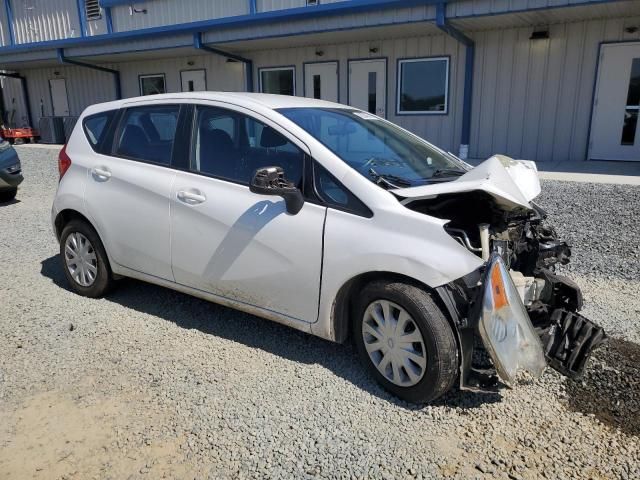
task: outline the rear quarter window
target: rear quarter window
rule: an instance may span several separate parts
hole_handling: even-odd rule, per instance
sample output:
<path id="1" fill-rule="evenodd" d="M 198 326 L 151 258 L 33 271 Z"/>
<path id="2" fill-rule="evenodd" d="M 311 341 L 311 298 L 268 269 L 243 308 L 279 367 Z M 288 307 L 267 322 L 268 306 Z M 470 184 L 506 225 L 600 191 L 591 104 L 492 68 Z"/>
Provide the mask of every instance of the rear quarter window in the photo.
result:
<path id="1" fill-rule="evenodd" d="M 105 153 L 104 141 L 111 122 L 116 114 L 116 110 L 98 113 L 87 117 L 83 120 L 83 129 L 86 137 L 94 151 L 101 153 Z"/>

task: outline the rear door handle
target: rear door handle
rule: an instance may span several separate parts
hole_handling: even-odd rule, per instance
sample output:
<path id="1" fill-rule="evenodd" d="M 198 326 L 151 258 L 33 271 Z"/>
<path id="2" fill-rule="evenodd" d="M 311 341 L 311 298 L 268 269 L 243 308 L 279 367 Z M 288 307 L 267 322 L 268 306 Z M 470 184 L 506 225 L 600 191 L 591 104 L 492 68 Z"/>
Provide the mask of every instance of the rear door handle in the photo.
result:
<path id="1" fill-rule="evenodd" d="M 200 204 L 206 201 L 206 197 L 203 193 L 198 190 L 192 189 L 194 190 L 182 190 L 177 192 L 177 198 L 184 203 L 191 205 L 195 205 Z"/>
<path id="2" fill-rule="evenodd" d="M 107 181 L 111 176 L 112 175 L 109 169 L 105 167 L 96 167 L 92 169 L 92 175 L 98 179 Z"/>

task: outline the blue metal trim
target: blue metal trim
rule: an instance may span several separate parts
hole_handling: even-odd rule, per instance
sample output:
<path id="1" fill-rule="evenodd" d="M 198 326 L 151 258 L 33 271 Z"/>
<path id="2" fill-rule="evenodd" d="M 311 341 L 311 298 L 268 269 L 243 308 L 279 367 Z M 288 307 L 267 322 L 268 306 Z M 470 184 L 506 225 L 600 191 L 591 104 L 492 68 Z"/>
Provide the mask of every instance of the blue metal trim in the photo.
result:
<path id="1" fill-rule="evenodd" d="M 111 7 L 115 6 L 132 4 L 136 3 L 140 3 L 144 1 L 152 1 L 150 0 L 99 0 L 99 5 L 104 8 L 105 7 Z"/>
<path id="2" fill-rule="evenodd" d="M 81 37 L 85 37 L 87 34 L 86 12 L 84 6 L 84 0 L 76 0 L 78 16 L 79 20 Z"/>
<path id="3" fill-rule="evenodd" d="M 113 25 L 111 7 L 104 7 L 103 10 L 104 10 L 106 26 L 108 35 L 113 33 Z"/>
<path id="4" fill-rule="evenodd" d="M 70 59 L 65 57 L 63 48 L 59 48 L 57 51 L 57 56 L 60 63 L 74 65 L 95 70 L 107 73 L 114 75 L 115 90 L 116 94 L 116 99 L 121 99 L 122 97 L 121 89 L 120 72 L 116 70 Z"/>
<path id="5" fill-rule="evenodd" d="M 15 38 L 14 27 L 13 23 L 14 21 L 11 3 L 11 0 L 4 0 L 5 7 L 8 26 L 9 35 L 10 39 L 10 45 L 15 45 Z"/>
<path id="6" fill-rule="evenodd" d="M 323 64 L 335 63 L 337 70 L 337 96 L 338 98 L 337 103 L 340 103 L 340 61 L 336 59 L 337 60 L 307 61 L 302 63 L 303 84 L 303 97 L 306 97 L 306 65 Z"/>
<path id="7" fill-rule="evenodd" d="M 475 44 L 473 40 L 447 22 L 446 13 L 446 3 L 442 2 L 437 4 L 436 19 L 436 26 L 446 33 L 460 42 L 466 47 L 465 56 L 465 75 L 464 80 L 463 103 L 461 140 L 460 144 L 469 146 L 470 142 L 471 119 L 472 109 L 473 87 Z"/>
<path id="8" fill-rule="evenodd" d="M 388 118 L 388 105 L 389 101 L 388 88 L 388 74 L 389 66 L 388 57 L 384 56 L 385 57 L 367 57 L 347 59 L 347 105 L 350 105 L 350 76 L 351 78 L 350 69 L 350 64 L 354 62 L 361 62 L 371 60 L 385 60 L 385 114 L 384 119 Z"/>
<path id="9" fill-rule="evenodd" d="M 241 62 L 245 65 L 246 86 L 247 92 L 253 92 L 253 64 L 252 60 L 247 58 L 226 52 L 203 44 L 201 31 L 193 34 L 193 45 L 195 49 L 203 50 Z"/>
<path id="10" fill-rule="evenodd" d="M 297 78 L 296 65 L 279 65 L 275 66 L 271 66 L 263 67 L 258 68 L 259 93 L 263 93 L 262 88 L 262 79 L 261 74 L 263 71 L 284 70 L 293 70 L 293 96 L 297 96 Z"/>
<path id="11" fill-rule="evenodd" d="M 17 73 L 10 73 L 0 72 L 0 78 L 1 76 L 12 78 L 19 79 L 21 83 L 26 110 L 28 123 L 30 127 L 35 128 L 35 125 L 33 125 L 33 118 L 31 110 L 30 98 L 28 89 L 28 85 L 25 77 Z"/>
<path id="12" fill-rule="evenodd" d="M 445 116 L 449 114 L 449 103 L 451 88 L 451 77 L 450 73 L 451 65 L 451 55 L 434 55 L 432 56 L 409 57 L 397 58 L 396 61 L 396 77 L 395 102 L 395 116 Z M 446 60 L 447 64 L 447 73 L 446 82 L 445 111 L 436 111 L 400 112 L 399 108 L 400 106 L 399 98 L 400 90 L 401 68 L 400 66 L 401 62 L 409 60 Z"/>
<path id="13" fill-rule="evenodd" d="M 249 13 L 252 14 L 252 15 L 257 13 L 257 0 L 249 0 Z"/>
<path id="14" fill-rule="evenodd" d="M 157 27 L 77 38 L 45 41 L 0 48 L 0 53 L 9 53 L 27 50 L 53 48 L 65 48 L 118 41 L 137 40 L 158 35 L 163 35 L 191 34 L 213 29 L 232 28 L 251 26 L 278 21 L 291 21 L 326 16 L 333 16 L 354 13 L 359 13 L 370 10 L 390 9 L 420 5 L 434 4 L 441 0 L 350 0 L 325 4 L 321 4 L 312 8 L 302 7 L 213 19 L 174 25 L 166 25 Z"/>

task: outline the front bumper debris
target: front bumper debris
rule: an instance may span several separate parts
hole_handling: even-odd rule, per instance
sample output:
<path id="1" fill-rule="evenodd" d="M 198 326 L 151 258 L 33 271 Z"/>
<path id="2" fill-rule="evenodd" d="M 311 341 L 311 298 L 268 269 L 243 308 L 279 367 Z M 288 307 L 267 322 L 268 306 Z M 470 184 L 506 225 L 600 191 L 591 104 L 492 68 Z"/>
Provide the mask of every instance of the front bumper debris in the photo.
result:
<path id="1" fill-rule="evenodd" d="M 573 379 L 579 378 L 583 372 L 587 361 L 592 351 L 606 341 L 606 334 L 602 328 L 579 314 L 562 309 L 556 309 L 551 316 L 552 324 L 541 336 L 544 347 L 545 356 L 549 365 L 559 372 Z"/>

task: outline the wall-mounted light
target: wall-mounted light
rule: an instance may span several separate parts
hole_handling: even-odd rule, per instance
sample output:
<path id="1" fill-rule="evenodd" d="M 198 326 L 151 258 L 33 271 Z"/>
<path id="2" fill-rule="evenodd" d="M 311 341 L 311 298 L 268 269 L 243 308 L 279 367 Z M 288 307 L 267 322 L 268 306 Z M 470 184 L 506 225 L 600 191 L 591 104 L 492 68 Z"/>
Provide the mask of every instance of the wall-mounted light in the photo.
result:
<path id="1" fill-rule="evenodd" d="M 322 50 L 316 50 L 315 53 L 316 56 L 321 57 L 324 55 L 324 51 Z"/>
<path id="2" fill-rule="evenodd" d="M 629 26 L 624 29 L 626 33 L 631 34 L 637 33 L 636 32 L 640 29 L 636 26 Z"/>
<path id="3" fill-rule="evenodd" d="M 53 72 L 55 76 L 59 76 L 60 74 L 60 72 L 59 71 L 55 71 Z"/>
<path id="4" fill-rule="evenodd" d="M 534 30 L 530 36 L 530 40 L 536 40 L 549 39 L 549 30 Z"/>
<path id="5" fill-rule="evenodd" d="M 379 48 L 377 47 L 371 47 L 369 50 L 369 52 L 374 54 L 379 52 Z"/>
<path id="6" fill-rule="evenodd" d="M 188 62 L 187 60 L 187 65 L 190 66 L 194 66 L 195 64 L 195 62 L 191 60 L 189 60 Z"/>

